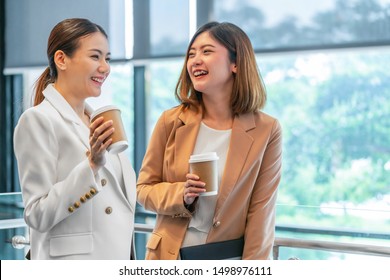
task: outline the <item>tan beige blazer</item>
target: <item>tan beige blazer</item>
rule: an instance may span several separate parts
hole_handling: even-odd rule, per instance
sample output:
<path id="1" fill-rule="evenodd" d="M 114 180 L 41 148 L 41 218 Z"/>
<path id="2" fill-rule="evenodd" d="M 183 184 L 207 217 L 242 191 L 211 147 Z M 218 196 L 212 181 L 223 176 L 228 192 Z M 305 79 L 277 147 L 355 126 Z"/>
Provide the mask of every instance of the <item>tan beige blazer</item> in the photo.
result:
<path id="1" fill-rule="evenodd" d="M 281 128 L 277 120 L 262 112 L 245 114 L 235 117 L 233 124 L 230 144 L 224 173 L 219 190 L 213 223 L 207 238 L 207 243 L 245 237 L 245 245 L 242 259 L 269 259 L 274 239 L 275 217 L 275 206 L 277 190 L 281 175 L 282 145 Z M 201 121 L 202 111 L 196 112 L 192 109 L 182 110 L 182 106 L 178 106 L 163 113 L 156 125 L 143 161 L 137 184 L 137 191 L 138 201 L 146 209 L 157 213 L 155 228 L 147 244 L 147 250 L 146 259 L 177 259 L 192 214 L 183 205 L 183 190 L 189 168 L 188 160 L 194 148 Z"/>

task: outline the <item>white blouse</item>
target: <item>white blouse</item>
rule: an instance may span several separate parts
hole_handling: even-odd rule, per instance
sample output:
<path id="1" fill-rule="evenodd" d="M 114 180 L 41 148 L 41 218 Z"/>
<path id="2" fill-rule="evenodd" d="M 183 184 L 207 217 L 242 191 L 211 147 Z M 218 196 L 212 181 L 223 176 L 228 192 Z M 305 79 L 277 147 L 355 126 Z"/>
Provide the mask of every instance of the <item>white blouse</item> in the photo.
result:
<path id="1" fill-rule="evenodd" d="M 217 198 L 217 195 L 213 195 L 209 196 L 199 196 L 197 206 L 189 225 L 187 231 L 182 247 L 192 246 L 206 243 L 208 233 L 212 225 Z M 220 185 L 223 174 L 228 152 L 231 134 L 231 129 L 227 130 L 218 130 L 208 127 L 202 121 L 198 134 L 193 154 L 197 154 L 209 152 L 216 152 L 219 158 L 218 163 L 218 187 Z"/>

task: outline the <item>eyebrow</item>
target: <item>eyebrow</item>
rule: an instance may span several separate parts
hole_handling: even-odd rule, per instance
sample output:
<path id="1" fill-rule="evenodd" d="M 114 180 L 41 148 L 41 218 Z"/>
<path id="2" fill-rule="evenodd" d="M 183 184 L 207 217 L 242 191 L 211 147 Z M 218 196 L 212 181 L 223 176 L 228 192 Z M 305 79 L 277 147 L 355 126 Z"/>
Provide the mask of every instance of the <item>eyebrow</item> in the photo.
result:
<path id="1" fill-rule="evenodd" d="M 95 51 L 99 53 L 101 55 L 103 55 L 103 52 L 101 50 L 97 49 L 91 49 L 88 51 Z M 109 51 L 107 54 L 108 56 L 112 54 L 110 52 Z"/>
<path id="2" fill-rule="evenodd" d="M 211 44 L 206 44 L 204 45 L 203 45 L 199 48 L 202 49 L 203 49 L 207 47 L 213 47 L 213 48 L 217 47 Z M 190 50 L 194 50 L 196 48 L 192 47 L 191 46 Z"/>

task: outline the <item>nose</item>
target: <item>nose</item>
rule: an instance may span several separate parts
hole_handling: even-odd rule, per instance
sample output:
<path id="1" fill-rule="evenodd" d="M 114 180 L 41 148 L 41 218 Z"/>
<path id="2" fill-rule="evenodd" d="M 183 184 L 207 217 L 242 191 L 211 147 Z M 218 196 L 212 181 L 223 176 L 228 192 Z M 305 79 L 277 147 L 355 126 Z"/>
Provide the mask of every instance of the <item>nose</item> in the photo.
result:
<path id="1" fill-rule="evenodd" d="M 193 56 L 193 57 L 188 60 L 190 61 L 188 61 L 190 66 L 198 66 L 202 64 L 202 60 L 199 55 L 197 55 Z"/>
<path id="2" fill-rule="evenodd" d="M 103 74 L 108 74 L 110 71 L 110 64 L 105 60 L 103 60 L 100 64 L 98 71 Z"/>

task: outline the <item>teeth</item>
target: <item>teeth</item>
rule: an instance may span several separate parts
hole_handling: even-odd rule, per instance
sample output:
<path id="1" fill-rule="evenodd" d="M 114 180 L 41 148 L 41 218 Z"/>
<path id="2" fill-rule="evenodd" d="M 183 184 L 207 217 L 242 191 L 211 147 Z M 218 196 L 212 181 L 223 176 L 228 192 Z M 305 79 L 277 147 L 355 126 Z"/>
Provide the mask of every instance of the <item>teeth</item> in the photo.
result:
<path id="1" fill-rule="evenodd" d="M 90 78 L 94 81 L 101 83 L 105 82 L 104 81 L 104 80 L 102 77 L 101 79 L 94 77 Z"/>
<path id="2" fill-rule="evenodd" d="M 202 70 L 197 70 L 199 71 L 195 71 L 194 74 L 195 77 L 199 77 L 198 76 L 207 74 L 209 72 Z"/>

